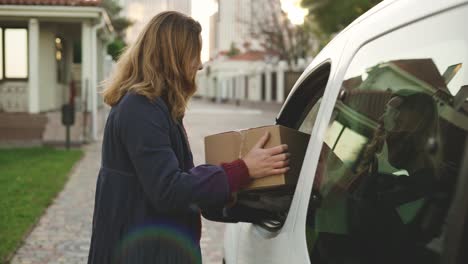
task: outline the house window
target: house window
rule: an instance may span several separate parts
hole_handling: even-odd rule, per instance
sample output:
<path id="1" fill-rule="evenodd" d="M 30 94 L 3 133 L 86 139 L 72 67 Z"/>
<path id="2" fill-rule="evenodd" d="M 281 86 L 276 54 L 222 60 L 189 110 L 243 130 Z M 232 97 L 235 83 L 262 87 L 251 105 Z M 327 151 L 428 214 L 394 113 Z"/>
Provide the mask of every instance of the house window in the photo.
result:
<path id="1" fill-rule="evenodd" d="M 28 78 L 28 34 L 27 29 L 23 28 L 0 28 L 0 75 L 0 80 L 7 79 L 24 79 Z"/>

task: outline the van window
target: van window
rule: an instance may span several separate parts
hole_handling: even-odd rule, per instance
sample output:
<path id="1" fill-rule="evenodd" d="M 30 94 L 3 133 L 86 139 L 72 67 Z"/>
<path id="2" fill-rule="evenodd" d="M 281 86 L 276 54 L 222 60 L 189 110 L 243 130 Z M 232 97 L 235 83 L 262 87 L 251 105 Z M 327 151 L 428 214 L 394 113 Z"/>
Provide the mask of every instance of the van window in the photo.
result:
<path id="1" fill-rule="evenodd" d="M 310 134 L 313 123 L 315 120 L 314 115 L 310 114 L 310 110 L 314 110 L 315 115 L 318 110 L 318 103 L 322 97 L 330 75 L 330 70 L 331 66 L 330 62 L 325 62 L 316 69 L 308 76 L 291 96 L 280 115 L 277 121 L 278 124 L 291 128 L 298 129 L 302 132 Z"/>
<path id="2" fill-rule="evenodd" d="M 273 232 L 281 229 L 287 217 L 288 213 L 294 194 L 295 186 L 290 186 L 274 190 L 264 190 L 242 191 L 237 194 L 237 209 L 242 210 L 249 210 L 253 209 L 256 211 L 246 211 L 248 216 L 239 218 L 240 221 L 251 222 L 260 226 L 269 231 Z M 330 70 L 330 64 L 327 62 L 319 67 L 310 74 L 298 88 L 288 101 L 276 123 L 293 129 L 299 129 L 300 124 L 306 124 L 310 127 L 306 129 L 302 128 L 301 131 L 310 134 L 313 123 L 312 117 L 308 114 L 310 109 L 318 109 L 318 100 L 322 97 L 329 78 Z"/>
<path id="3" fill-rule="evenodd" d="M 323 144 L 308 211 L 306 234 L 311 263 L 438 263 L 441 255 L 447 213 L 460 170 L 468 128 L 468 48 L 468 40 L 464 23 L 468 7 L 464 6 L 426 19 L 389 33 L 365 45 L 355 56 L 346 73 L 342 86 L 346 96 L 337 101 Z M 307 117 L 301 127 L 310 128 Z"/>

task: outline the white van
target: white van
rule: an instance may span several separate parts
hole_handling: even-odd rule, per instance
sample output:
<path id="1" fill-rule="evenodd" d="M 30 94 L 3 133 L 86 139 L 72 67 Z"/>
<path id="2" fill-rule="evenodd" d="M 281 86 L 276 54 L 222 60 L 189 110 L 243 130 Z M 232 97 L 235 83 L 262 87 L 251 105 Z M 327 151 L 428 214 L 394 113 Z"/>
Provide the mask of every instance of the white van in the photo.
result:
<path id="1" fill-rule="evenodd" d="M 468 234 L 468 150 L 467 146 L 468 122 L 468 0 L 396 0 L 384 1 L 352 23 L 328 44 L 299 78 L 278 116 L 277 123 L 309 133 L 311 137 L 297 185 L 291 191 L 254 193 L 240 193 L 238 206 L 229 212 L 236 223 L 228 224 L 224 244 L 224 260 L 226 264 L 323 263 L 351 264 L 358 263 L 467 263 Z"/>

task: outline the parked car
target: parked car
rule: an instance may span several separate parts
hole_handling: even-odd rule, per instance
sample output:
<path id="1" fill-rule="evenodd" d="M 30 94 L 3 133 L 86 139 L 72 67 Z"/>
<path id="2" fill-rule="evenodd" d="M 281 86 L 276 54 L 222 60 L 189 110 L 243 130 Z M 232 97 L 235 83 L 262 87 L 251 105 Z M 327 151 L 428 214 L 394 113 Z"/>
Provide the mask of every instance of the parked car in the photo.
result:
<path id="1" fill-rule="evenodd" d="M 466 29 L 468 13 L 468 0 L 430 0 L 422 1 L 397 0 L 382 2 L 355 21 L 332 40 L 319 54 L 303 73 L 293 88 L 277 118 L 278 124 L 300 130 L 311 135 L 296 189 L 239 193 L 237 207 L 228 210 L 234 223 L 227 225 L 224 244 L 224 260 L 226 264 L 276 263 L 468 263 L 466 252 L 468 221 L 468 150 L 467 146 L 468 122 L 468 33 Z"/>

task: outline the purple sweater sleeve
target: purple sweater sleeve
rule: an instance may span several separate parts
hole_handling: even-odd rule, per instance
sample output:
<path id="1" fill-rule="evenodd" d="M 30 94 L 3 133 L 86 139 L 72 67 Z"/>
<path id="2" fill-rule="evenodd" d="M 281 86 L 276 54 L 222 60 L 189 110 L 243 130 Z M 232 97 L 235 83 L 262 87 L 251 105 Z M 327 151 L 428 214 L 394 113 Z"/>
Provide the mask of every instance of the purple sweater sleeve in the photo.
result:
<path id="1" fill-rule="evenodd" d="M 226 173 L 230 192 L 233 193 L 237 192 L 239 189 L 248 184 L 251 180 L 248 169 L 245 163 L 241 158 L 230 163 L 222 163 L 221 166 L 224 170 Z"/>

